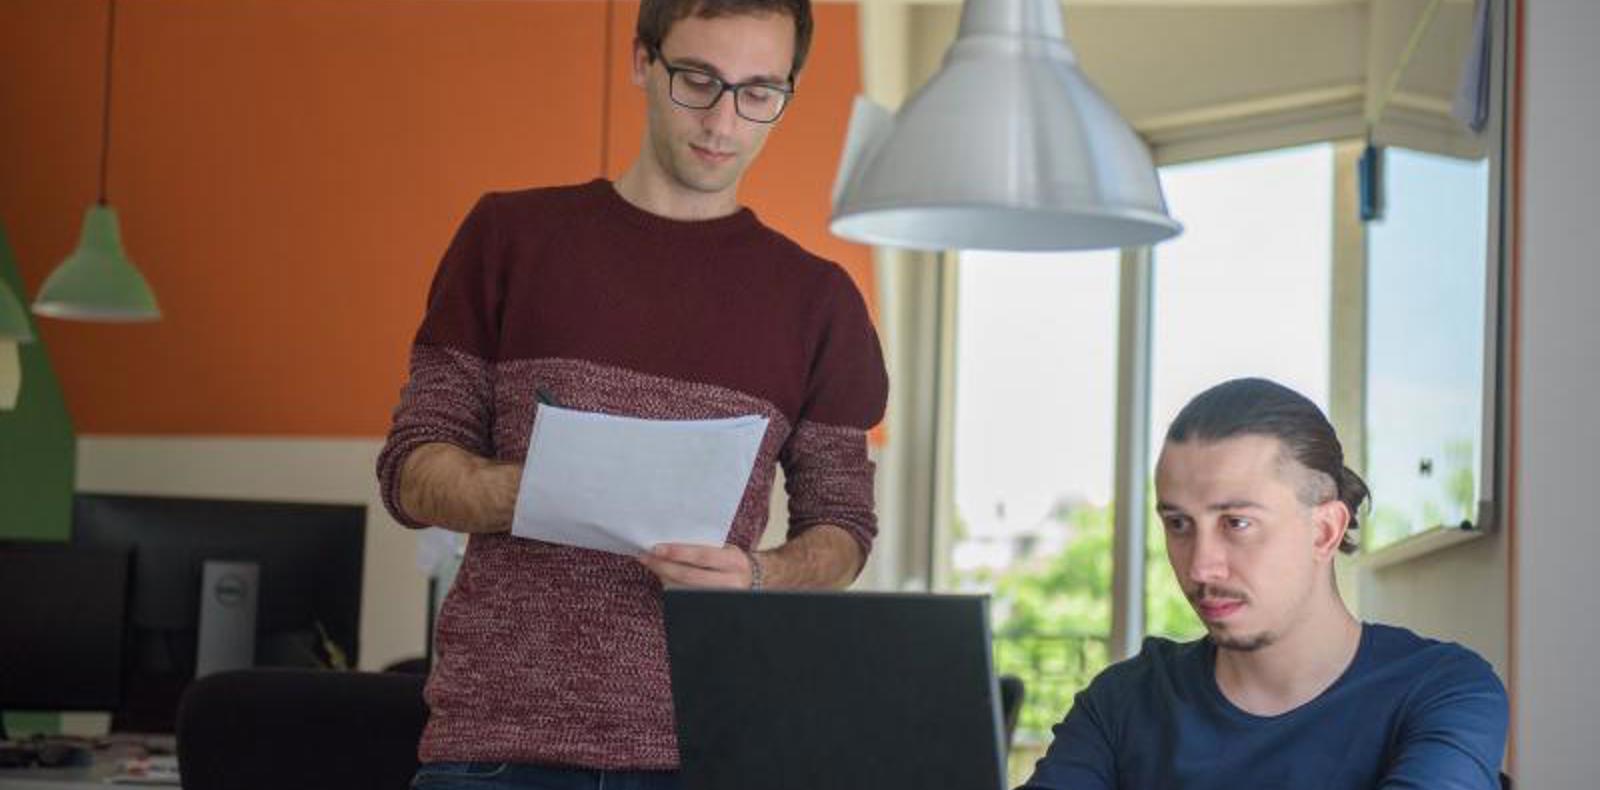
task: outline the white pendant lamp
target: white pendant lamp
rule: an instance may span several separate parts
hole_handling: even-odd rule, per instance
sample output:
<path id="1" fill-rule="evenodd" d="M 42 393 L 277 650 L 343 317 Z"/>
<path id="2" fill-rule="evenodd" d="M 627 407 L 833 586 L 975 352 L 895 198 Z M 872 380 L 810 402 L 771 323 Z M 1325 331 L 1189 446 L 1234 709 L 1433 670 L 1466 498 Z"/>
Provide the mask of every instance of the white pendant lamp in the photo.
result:
<path id="1" fill-rule="evenodd" d="M 966 0 L 956 40 L 935 76 L 893 116 L 879 105 L 858 97 L 835 189 L 831 230 L 839 236 L 870 244 L 930 250 L 967 249 L 1030 251 L 1101 249 L 1150 244 L 1176 235 L 1182 228 L 1168 213 L 1147 146 L 1080 71 L 1064 38 L 1061 12 L 1056 0 Z"/>

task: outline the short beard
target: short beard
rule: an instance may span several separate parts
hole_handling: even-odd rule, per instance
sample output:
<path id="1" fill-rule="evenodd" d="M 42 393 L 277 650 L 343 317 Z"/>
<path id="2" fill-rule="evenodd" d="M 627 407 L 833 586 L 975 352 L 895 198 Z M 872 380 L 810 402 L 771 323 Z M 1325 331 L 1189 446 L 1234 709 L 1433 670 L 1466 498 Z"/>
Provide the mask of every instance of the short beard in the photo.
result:
<path id="1" fill-rule="evenodd" d="M 1211 639 L 1218 649 L 1242 652 L 1253 652 L 1269 646 L 1278 641 L 1278 635 L 1268 632 L 1263 632 L 1249 636 L 1229 637 L 1212 634 Z"/>

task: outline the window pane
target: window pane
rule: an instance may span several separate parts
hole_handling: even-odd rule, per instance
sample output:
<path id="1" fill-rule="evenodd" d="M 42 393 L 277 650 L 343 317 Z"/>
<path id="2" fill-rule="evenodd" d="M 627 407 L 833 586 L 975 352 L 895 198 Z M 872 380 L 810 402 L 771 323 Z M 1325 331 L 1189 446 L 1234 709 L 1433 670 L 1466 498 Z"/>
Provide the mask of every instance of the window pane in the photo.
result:
<path id="1" fill-rule="evenodd" d="M 946 589 L 995 592 L 993 611 L 998 671 L 1023 677 L 1026 693 L 1012 766 L 1028 769 L 1048 740 L 1049 730 L 1069 709 L 1072 695 L 1106 665 L 1111 608 L 1111 492 L 1113 488 L 1118 252 L 1076 254 L 963 253 L 959 260 L 954 405 L 954 533 L 948 543 Z"/>
<path id="2" fill-rule="evenodd" d="M 1367 550 L 1380 548 L 1424 529 L 1476 519 L 1483 398 L 1488 164 L 1390 148 L 1384 155 L 1386 217 L 1368 225 L 1368 361 L 1365 470 L 1375 496 Z"/>
<path id="3" fill-rule="evenodd" d="M 1172 214 L 1186 226 L 1183 235 L 1155 248 L 1150 456 L 1152 472 L 1167 428 L 1178 410 L 1199 392 L 1227 379 L 1248 376 L 1267 377 L 1302 393 L 1326 410 L 1329 396 L 1333 154 L 1330 144 L 1317 145 L 1162 168 L 1161 177 Z M 1153 512 L 1148 519 L 1146 593 L 1147 632 L 1177 638 L 1193 638 L 1204 632 L 1184 598 L 1165 556 L 1164 537 Z"/>

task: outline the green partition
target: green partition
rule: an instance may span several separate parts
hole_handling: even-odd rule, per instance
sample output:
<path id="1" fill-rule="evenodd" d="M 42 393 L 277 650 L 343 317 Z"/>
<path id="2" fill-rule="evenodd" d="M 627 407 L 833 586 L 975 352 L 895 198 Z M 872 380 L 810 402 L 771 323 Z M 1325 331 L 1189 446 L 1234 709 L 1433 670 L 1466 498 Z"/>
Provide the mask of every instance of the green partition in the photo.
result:
<path id="1" fill-rule="evenodd" d="M 72 498 L 75 473 L 75 436 L 61 389 L 47 355 L 47 349 L 35 326 L 35 342 L 20 345 L 21 388 L 15 410 L 0 411 L 0 507 L 0 540 L 67 540 L 70 535 Z M 38 732 L 56 732 L 60 726 L 56 714 L 8 714 L 4 715 L 6 728 L 13 737 Z M 24 303 L 27 297 L 5 230 L 0 227 L 0 277 Z"/>

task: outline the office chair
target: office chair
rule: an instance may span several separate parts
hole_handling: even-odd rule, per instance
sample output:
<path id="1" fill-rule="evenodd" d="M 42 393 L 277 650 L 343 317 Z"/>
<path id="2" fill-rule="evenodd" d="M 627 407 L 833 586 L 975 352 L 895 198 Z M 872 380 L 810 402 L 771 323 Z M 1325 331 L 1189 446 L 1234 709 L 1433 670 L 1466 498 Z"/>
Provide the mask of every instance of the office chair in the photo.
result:
<path id="1" fill-rule="evenodd" d="M 1025 695 L 1025 685 L 1021 678 L 1013 675 L 1004 675 L 999 678 L 999 689 L 1005 748 L 1009 753 Z"/>
<path id="2" fill-rule="evenodd" d="M 215 674 L 193 682 L 183 696 L 177 722 L 179 768 L 185 790 L 281 790 L 286 787 L 301 790 L 393 790 L 407 787 L 417 768 L 417 747 L 428 714 L 421 694 L 426 676 L 407 673 L 380 673 L 285 669 L 253 669 Z"/>

